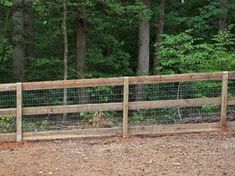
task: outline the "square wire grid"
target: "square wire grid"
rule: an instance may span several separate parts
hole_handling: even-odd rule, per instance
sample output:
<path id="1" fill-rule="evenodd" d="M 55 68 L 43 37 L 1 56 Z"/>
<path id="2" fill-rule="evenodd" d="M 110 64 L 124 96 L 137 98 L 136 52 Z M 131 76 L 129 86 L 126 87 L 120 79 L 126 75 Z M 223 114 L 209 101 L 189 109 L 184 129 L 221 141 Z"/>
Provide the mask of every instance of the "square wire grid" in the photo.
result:
<path id="1" fill-rule="evenodd" d="M 3 115 L 1 116 L 0 117 L 0 133 L 12 133 L 16 132 L 16 117 L 11 115 Z M 0 92 L 0 109 L 16 108 L 16 91 L 7 91 L 5 92 Z"/>
<path id="2" fill-rule="evenodd" d="M 95 104 L 123 102 L 123 86 L 98 86 L 100 87 L 78 88 L 58 89 L 46 90 L 42 90 L 24 91 L 23 96 L 23 107 L 37 107 L 41 106 L 43 109 L 45 105 L 46 106 L 66 105 Z M 23 117 L 23 131 L 37 131 L 60 130 L 78 129 L 91 128 L 109 128 L 114 127 L 121 126 L 122 118 L 122 111 L 109 111 L 105 112 L 97 111 L 93 111 L 87 110 L 87 112 L 66 113 L 54 114 L 30 115 Z"/>
<path id="3" fill-rule="evenodd" d="M 129 98 L 131 102 L 140 101 L 151 101 L 172 100 L 189 99 L 206 98 L 221 97 L 222 81 L 211 81 L 200 81 L 188 82 L 178 83 L 180 82 L 168 83 L 151 84 L 143 85 L 131 85 Z M 211 122 L 215 122 L 219 121 L 220 110 L 220 106 L 216 105 L 203 105 L 205 106 L 193 107 L 166 108 L 154 109 L 149 109 L 130 111 L 129 114 L 129 121 L 132 126 L 137 125 L 170 124 L 183 123 L 196 123 Z"/>

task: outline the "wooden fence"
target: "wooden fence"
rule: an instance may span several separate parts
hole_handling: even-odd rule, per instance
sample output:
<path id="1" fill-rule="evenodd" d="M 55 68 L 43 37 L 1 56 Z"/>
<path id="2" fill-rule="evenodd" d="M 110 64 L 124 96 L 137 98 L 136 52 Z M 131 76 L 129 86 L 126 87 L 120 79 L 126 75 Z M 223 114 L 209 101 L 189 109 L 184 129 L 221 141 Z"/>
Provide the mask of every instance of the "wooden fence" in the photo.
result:
<path id="1" fill-rule="evenodd" d="M 70 138 L 79 137 L 109 136 L 120 135 L 124 137 L 131 135 L 159 135 L 176 133 L 197 132 L 224 130 L 231 128 L 235 128 L 235 121 L 227 122 L 226 117 L 227 107 L 230 105 L 235 105 L 235 97 L 228 97 L 228 80 L 235 80 L 235 72 L 224 72 L 222 73 L 208 73 L 165 75 L 128 77 L 108 78 L 91 79 L 52 81 L 36 82 L 28 82 L 12 84 L 0 84 L 0 92 L 11 91 L 16 91 L 16 108 L 8 108 L 0 109 L 0 116 L 10 115 L 16 117 L 16 133 L 4 133 L 0 134 L 0 142 L 9 141 L 35 140 L 48 139 Z M 123 118 L 122 127 L 110 128 L 104 128 L 84 129 L 52 131 L 32 132 L 22 132 L 22 116 L 27 115 L 49 114 L 62 113 L 87 112 L 91 111 L 123 111 Z M 22 107 L 22 92 L 28 90 L 62 89 L 71 88 L 78 88 L 95 87 L 97 86 L 123 86 L 123 102 L 89 104 L 64 105 L 31 107 Z M 220 97 L 186 99 L 147 101 L 141 101 L 129 102 L 129 85 L 165 83 L 182 82 L 203 81 L 207 80 L 218 80 L 222 81 L 222 91 Z M 205 105 L 218 105 L 221 107 L 220 118 L 219 122 L 208 123 L 186 124 L 158 125 L 142 126 L 130 127 L 128 124 L 128 112 L 131 110 L 167 108 L 194 107 L 203 106 Z"/>

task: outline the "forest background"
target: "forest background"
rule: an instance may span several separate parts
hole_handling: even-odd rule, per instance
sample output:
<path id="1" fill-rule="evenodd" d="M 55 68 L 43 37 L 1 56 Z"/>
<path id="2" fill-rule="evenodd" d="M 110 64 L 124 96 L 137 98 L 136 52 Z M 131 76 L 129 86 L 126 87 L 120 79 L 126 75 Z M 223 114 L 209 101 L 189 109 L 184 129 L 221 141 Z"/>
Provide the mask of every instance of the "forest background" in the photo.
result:
<path id="1" fill-rule="evenodd" d="M 183 73 L 196 72 L 210 72 L 235 69 L 235 27 L 235 0 L 229 0 L 105 0 L 52 0 L 48 1 L 42 0 L 0 0 L 0 83 L 24 81 L 31 81 L 73 79 L 122 76 Z"/>

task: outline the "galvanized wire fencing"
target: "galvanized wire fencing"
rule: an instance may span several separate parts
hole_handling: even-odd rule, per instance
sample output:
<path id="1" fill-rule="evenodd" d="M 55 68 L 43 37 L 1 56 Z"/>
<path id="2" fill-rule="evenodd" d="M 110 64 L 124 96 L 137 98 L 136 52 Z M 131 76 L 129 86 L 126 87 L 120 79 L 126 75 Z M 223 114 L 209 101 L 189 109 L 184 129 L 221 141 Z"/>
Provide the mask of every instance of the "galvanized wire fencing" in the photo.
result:
<path id="1" fill-rule="evenodd" d="M 79 88 L 57 89 L 33 90 L 23 91 L 23 107 L 34 107 L 53 106 L 64 106 L 65 113 L 53 113 L 26 115 L 23 118 L 23 129 L 25 132 L 34 131 L 62 130 L 82 129 L 89 128 L 108 128 L 121 126 L 122 116 L 121 112 L 111 111 L 90 111 L 76 112 L 72 112 L 66 113 L 67 106 L 72 105 L 83 105 L 87 104 L 92 105 L 107 103 L 122 102 L 122 86 L 99 86 L 95 87 Z"/>
<path id="2" fill-rule="evenodd" d="M 139 134 L 162 134 L 169 133 L 190 132 L 213 131 L 218 130 L 222 127 L 230 127 L 234 126 L 235 106 L 235 72 L 226 73 L 189 74 L 156 76 L 148 76 L 117 78 L 89 79 L 78 80 L 52 81 L 28 83 L 10 84 L 6 84 L 0 85 L 0 141 L 9 140 L 28 140 L 49 139 L 79 137 L 121 135 L 125 136 Z M 229 80 L 227 84 L 227 77 Z"/>
<path id="3" fill-rule="evenodd" d="M 231 99 L 234 97 L 235 97 L 235 79 L 231 79 L 228 84 L 228 98 Z M 235 107 L 234 103 L 232 106 L 231 103 L 228 107 L 227 114 L 227 120 L 230 121 L 235 121 Z"/>
<path id="4" fill-rule="evenodd" d="M 140 100 L 143 101 L 151 101 L 174 100 L 194 99 L 201 98 L 210 98 L 219 97 L 221 93 L 221 88 L 222 86 L 221 81 L 215 80 L 210 81 L 205 81 L 183 82 L 164 83 L 152 84 L 141 84 L 139 88 L 138 85 L 134 85 L 130 86 L 130 101 L 133 102 Z M 203 105 L 196 107 L 167 107 L 152 109 L 141 109 L 134 110 L 129 112 L 130 124 L 134 126 L 137 125 L 142 125 L 165 124 L 195 123 L 210 122 L 218 122 L 220 113 L 220 105 Z M 137 93 L 137 89 L 138 91 L 138 96 Z"/>

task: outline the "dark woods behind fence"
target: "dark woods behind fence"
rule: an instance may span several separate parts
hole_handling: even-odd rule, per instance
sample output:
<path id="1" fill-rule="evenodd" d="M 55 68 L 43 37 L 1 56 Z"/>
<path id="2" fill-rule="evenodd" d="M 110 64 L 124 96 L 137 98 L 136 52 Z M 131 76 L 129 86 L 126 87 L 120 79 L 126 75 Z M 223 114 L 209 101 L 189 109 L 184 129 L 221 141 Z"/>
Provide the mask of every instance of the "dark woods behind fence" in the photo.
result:
<path id="1" fill-rule="evenodd" d="M 132 135 L 157 135 L 192 132 L 202 132 L 224 130 L 231 128 L 235 128 L 235 72 L 224 72 L 222 73 L 210 73 L 188 74 L 147 76 L 89 79 L 55 81 L 33 82 L 28 82 L 12 84 L 0 84 L 0 142 L 13 141 L 55 139 L 83 137 L 110 136 L 121 135 L 125 137 Z"/>

